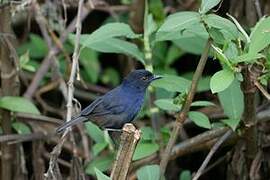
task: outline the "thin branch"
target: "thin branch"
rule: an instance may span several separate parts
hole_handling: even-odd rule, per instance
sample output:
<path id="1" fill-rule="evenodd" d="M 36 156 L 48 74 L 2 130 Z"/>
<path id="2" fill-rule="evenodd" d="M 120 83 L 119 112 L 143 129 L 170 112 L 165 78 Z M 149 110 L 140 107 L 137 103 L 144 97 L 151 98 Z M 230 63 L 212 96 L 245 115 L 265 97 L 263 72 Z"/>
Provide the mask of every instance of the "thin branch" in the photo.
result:
<path id="1" fill-rule="evenodd" d="M 228 131 L 228 128 L 217 128 L 219 129 L 215 129 L 207 131 L 196 136 L 188 139 L 178 144 L 173 147 L 170 159 L 174 159 L 185 154 L 194 152 L 202 149 L 206 149 L 208 143 L 206 142 L 216 142 L 215 139 L 219 138 Z"/>
<path id="2" fill-rule="evenodd" d="M 260 91 L 269 101 L 270 99 L 270 95 L 264 88 L 256 79 L 254 82 L 254 84 Z"/>
<path id="3" fill-rule="evenodd" d="M 197 180 L 201 175 L 209 162 L 214 154 L 217 150 L 225 141 L 233 132 L 234 131 L 230 130 L 226 132 L 216 143 L 212 148 L 205 159 L 201 166 L 195 175 L 192 180 Z"/>
<path id="4" fill-rule="evenodd" d="M 67 112 L 67 121 L 70 121 L 72 116 L 72 104 L 74 89 L 73 83 L 75 79 L 77 70 L 78 69 L 79 49 L 79 43 L 81 32 L 81 14 L 83 6 L 83 0 L 80 0 L 79 2 L 77 15 L 76 28 L 76 35 L 74 51 L 72 58 L 72 67 L 70 77 L 68 84 L 68 93 Z M 57 179 L 58 175 L 59 175 L 58 168 L 57 160 L 59 155 L 60 155 L 62 147 L 64 143 L 68 133 L 70 129 L 67 129 L 62 136 L 59 143 L 56 145 L 51 153 L 51 156 L 48 170 L 46 174 L 45 175 L 45 179 Z M 54 169 L 57 168 L 56 170 Z"/>
<path id="5" fill-rule="evenodd" d="M 189 111 L 194 95 L 195 95 L 197 86 L 199 79 L 201 76 L 207 60 L 208 56 L 209 48 L 210 50 L 211 41 L 212 40 L 208 39 L 198 65 L 193 77 L 191 87 L 188 94 L 184 105 L 181 111 L 178 115 L 175 122 L 174 126 L 173 131 L 170 138 L 164 153 L 161 160 L 160 164 L 161 176 L 164 175 L 170 156 L 173 147 L 175 143 L 180 129 L 186 119 L 188 111 Z"/>
<path id="6" fill-rule="evenodd" d="M 38 115 L 29 113 L 16 112 L 18 113 L 15 113 L 16 118 L 21 119 L 27 119 L 28 121 L 32 121 L 44 123 L 49 123 L 59 125 L 63 122 L 59 119 L 55 118 L 42 115 Z"/>
<path id="7" fill-rule="evenodd" d="M 258 0 L 253 0 L 254 2 L 255 7 L 259 20 L 263 15 L 262 10 L 260 5 L 260 1 Z"/>
<path id="8" fill-rule="evenodd" d="M 39 83 L 50 68 L 51 62 L 54 56 L 55 56 L 60 52 L 60 48 L 56 45 L 49 50 L 49 51 L 46 57 L 44 58 L 40 67 L 36 73 L 34 77 L 29 86 L 24 94 L 24 97 L 31 99 L 34 93 L 38 87 Z M 61 34 L 60 38 L 59 38 L 61 43 L 62 43 L 66 40 L 69 33 L 74 31 L 76 25 L 76 21 L 78 16 L 76 16 L 71 22 L 65 31 Z M 81 14 L 80 19 L 82 22 L 91 11 L 91 9 L 89 8 L 83 8 Z"/>
<path id="9" fill-rule="evenodd" d="M 202 175 L 210 171 L 221 163 L 226 160 L 227 156 L 227 154 L 223 156 L 218 159 L 210 165 L 204 169 L 201 175 Z"/>

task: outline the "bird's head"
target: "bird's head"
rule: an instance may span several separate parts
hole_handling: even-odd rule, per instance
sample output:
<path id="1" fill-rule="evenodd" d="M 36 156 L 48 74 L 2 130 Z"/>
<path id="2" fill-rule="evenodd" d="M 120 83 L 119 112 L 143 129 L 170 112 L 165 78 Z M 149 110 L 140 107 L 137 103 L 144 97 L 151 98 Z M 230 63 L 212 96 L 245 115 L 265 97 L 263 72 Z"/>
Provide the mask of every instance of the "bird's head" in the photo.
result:
<path id="1" fill-rule="evenodd" d="M 123 84 L 125 86 L 126 86 L 140 90 L 145 90 L 150 84 L 153 81 L 161 78 L 161 76 L 158 76 L 154 75 L 150 72 L 146 70 L 142 69 L 138 70 L 135 70 L 128 74 L 128 76 L 124 79 Z"/>

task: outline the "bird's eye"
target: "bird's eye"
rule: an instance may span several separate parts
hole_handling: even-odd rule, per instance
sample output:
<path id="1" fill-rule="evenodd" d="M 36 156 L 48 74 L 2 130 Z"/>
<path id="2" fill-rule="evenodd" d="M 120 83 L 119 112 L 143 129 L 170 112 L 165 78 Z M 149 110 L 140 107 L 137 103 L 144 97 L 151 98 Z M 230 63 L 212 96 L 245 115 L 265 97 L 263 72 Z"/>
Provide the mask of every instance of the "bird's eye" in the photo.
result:
<path id="1" fill-rule="evenodd" d="M 140 79 L 144 81 L 148 80 L 148 77 L 144 76 Z"/>

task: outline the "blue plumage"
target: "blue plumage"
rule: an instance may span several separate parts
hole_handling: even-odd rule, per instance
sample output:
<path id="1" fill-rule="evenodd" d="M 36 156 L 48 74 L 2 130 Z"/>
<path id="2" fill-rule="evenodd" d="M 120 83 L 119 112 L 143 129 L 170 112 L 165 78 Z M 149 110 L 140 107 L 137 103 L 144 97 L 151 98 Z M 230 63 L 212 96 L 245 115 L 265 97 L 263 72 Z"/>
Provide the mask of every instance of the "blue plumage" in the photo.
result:
<path id="1" fill-rule="evenodd" d="M 126 123 L 132 122 L 140 110 L 143 104 L 145 92 L 150 83 L 155 80 L 161 77 L 154 76 L 151 72 L 144 70 L 135 70 L 128 75 L 123 81 L 120 85 L 94 101 L 91 104 L 81 111 L 81 113 L 73 117 L 70 121 L 63 124 L 55 131 L 60 132 L 65 129 L 78 123 L 90 120 L 102 128 L 107 128 L 120 129 Z"/>

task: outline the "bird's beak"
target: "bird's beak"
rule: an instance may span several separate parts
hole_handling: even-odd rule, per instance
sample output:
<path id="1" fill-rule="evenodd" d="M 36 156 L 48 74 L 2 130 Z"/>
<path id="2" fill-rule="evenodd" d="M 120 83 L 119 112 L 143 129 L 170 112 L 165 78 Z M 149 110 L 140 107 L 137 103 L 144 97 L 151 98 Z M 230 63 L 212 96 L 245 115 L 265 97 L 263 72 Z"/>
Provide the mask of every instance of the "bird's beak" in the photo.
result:
<path id="1" fill-rule="evenodd" d="M 163 78 L 161 77 L 163 76 L 154 75 L 152 79 L 150 80 L 153 81 L 159 79 Z"/>

